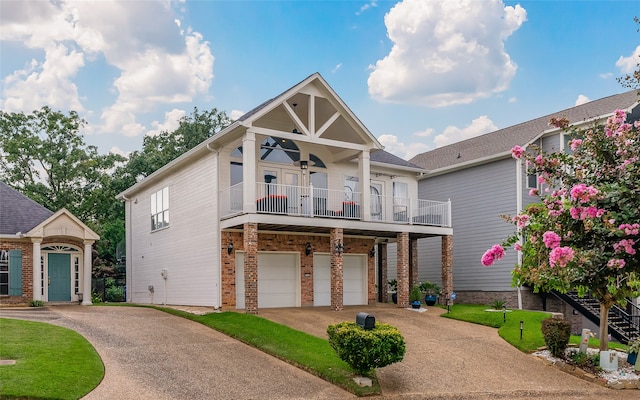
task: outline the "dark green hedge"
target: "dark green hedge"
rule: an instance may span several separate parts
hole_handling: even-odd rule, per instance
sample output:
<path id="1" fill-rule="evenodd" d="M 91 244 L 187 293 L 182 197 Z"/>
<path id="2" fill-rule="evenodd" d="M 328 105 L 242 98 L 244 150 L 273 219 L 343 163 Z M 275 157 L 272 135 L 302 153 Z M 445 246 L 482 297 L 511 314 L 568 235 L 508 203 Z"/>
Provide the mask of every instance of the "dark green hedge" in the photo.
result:
<path id="1" fill-rule="evenodd" d="M 328 327 L 327 331 L 330 344 L 340 358 L 348 364 L 358 374 L 365 375 L 375 368 L 383 367 L 402 360 L 405 353 L 405 341 L 398 329 L 388 324 L 377 323 L 374 329 L 368 330 L 363 329 L 353 322 L 342 322 Z"/>

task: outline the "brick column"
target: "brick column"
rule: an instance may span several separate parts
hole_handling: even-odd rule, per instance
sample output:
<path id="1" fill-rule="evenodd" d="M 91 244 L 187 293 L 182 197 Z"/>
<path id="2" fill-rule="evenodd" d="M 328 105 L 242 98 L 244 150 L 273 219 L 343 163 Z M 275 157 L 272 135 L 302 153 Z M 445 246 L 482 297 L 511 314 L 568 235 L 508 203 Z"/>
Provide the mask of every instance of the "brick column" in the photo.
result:
<path id="1" fill-rule="evenodd" d="M 453 235 L 441 236 L 442 250 L 442 289 L 443 295 L 447 298 L 453 291 Z M 450 305 L 454 302 L 450 300 Z"/>
<path id="2" fill-rule="evenodd" d="M 243 244 L 245 253 L 244 264 L 245 305 L 245 313 L 250 314 L 258 314 L 258 263 L 257 259 L 258 239 L 257 223 L 244 223 L 244 229 Z"/>
<path id="3" fill-rule="evenodd" d="M 336 251 L 337 246 L 340 242 L 344 247 L 343 236 L 343 228 L 332 228 L 330 234 L 331 281 L 331 310 L 339 311 L 343 309 L 343 254 Z"/>
<path id="4" fill-rule="evenodd" d="M 381 270 L 379 278 L 379 284 L 382 290 L 381 302 L 385 303 L 389 302 L 389 295 L 388 293 L 389 287 L 387 283 L 389 279 L 388 277 L 387 264 L 387 243 L 381 243 L 377 245 L 377 255 L 381 264 Z"/>
<path id="5" fill-rule="evenodd" d="M 409 243 L 410 252 L 409 259 L 410 283 L 410 288 L 418 284 L 419 277 L 418 272 L 418 254 L 417 239 L 411 239 Z"/>
<path id="6" fill-rule="evenodd" d="M 403 232 L 397 234 L 397 259 L 398 303 L 398 307 L 405 308 L 409 306 L 410 276 L 409 275 L 409 236 L 408 232 Z"/>

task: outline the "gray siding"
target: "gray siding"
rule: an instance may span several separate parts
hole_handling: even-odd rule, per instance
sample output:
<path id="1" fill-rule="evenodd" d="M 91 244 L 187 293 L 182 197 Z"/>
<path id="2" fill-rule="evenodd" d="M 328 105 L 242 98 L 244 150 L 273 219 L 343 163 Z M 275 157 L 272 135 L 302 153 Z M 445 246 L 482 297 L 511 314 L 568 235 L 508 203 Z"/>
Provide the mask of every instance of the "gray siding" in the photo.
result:
<path id="1" fill-rule="evenodd" d="M 516 252 L 511 249 L 504 258 L 490 267 L 484 267 L 480 262 L 483 253 L 492 245 L 500 242 L 508 235 L 514 232 L 514 226 L 501 219 L 500 214 L 516 215 L 516 167 L 515 160 L 510 158 L 422 180 L 419 185 L 419 197 L 443 201 L 452 200 L 452 214 L 454 253 L 454 290 L 511 291 L 511 272 L 517 261 Z M 420 281 L 426 279 L 437 282 L 441 282 L 441 238 L 419 240 L 419 273 Z M 396 256 L 390 245 L 389 256 Z"/>

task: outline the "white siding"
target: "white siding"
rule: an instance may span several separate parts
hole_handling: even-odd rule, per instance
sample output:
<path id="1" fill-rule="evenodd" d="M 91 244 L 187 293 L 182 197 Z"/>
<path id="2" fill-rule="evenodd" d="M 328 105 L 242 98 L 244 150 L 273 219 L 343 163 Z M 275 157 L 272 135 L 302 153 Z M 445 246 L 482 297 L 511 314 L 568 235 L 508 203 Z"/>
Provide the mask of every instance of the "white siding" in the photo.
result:
<path id="1" fill-rule="evenodd" d="M 153 185 L 132 196 L 131 213 L 131 228 L 129 232 L 132 236 L 131 263 L 131 296 L 132 302 L 162 304 L 166 300 L 167 304 L 195 305 L 200 306 L 218 306 L 220 297 L 219 279 L 220 269 L 218 213 L 218 198 L 216 154 L 212 153 L 193 162 Z M 154 232 L 150 232 L 150 194 L 166 186 L 169 187 L 170 204 L 169 208 L 170 218 L 169 227 Z M 168 278 L 165 283 L 160 274 L 161 269 L 168 269 Z M 154 294 L 148 291 L 149 284 L 154 286 Z"/>
<path id="2" fill-rule="evenodd" d="M 508 235 L 514 232 L 514 226 L 501 219 L 500 214 L 514 215 L 516 211 L 516 162 L 511 158 L 426 179 L 420 182 L 420 198 L 444 201 L 452 199 L 452 215 L 454 254 L 454 290 L 469 290 L 502 291 L 512 290 L 510 274 L 517 261 L 516 252 L 511 249 L 503 259 L 490 267 L 484 267 L 480 262 L 483 253 L 491 246 L 502 241 Z M 419 239 L 418 246 L 419 278 L 441 283 L 441 238 Z M 389 269 L 389 279 L 395 278 L 396 246 L 389 246 L 388 253 L 389 263 L 394 269 Z"/>

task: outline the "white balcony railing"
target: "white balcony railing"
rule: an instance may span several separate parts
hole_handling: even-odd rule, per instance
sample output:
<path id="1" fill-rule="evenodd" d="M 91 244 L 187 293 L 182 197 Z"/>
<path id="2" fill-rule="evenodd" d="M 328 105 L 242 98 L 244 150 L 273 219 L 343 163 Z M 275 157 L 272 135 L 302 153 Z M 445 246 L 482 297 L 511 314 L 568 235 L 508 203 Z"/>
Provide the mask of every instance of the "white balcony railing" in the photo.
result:
<path id="1" fill-rule="evenodd" d="M 294 216 L 317 217 L 364 220 L 362 198 L 361 193 L 299 186 L 261 183 L 256 183 L 256 213 L 279 214 Z M 370 221 L 377 222 L 441 226 L 451 227 L 451 202 L 445 202 L 375 195 L 371 194 L 369 207 Z M 220 191 L 221 210 L 223 218 L 243 213 L 243 184 L 241 183 Z"/>

